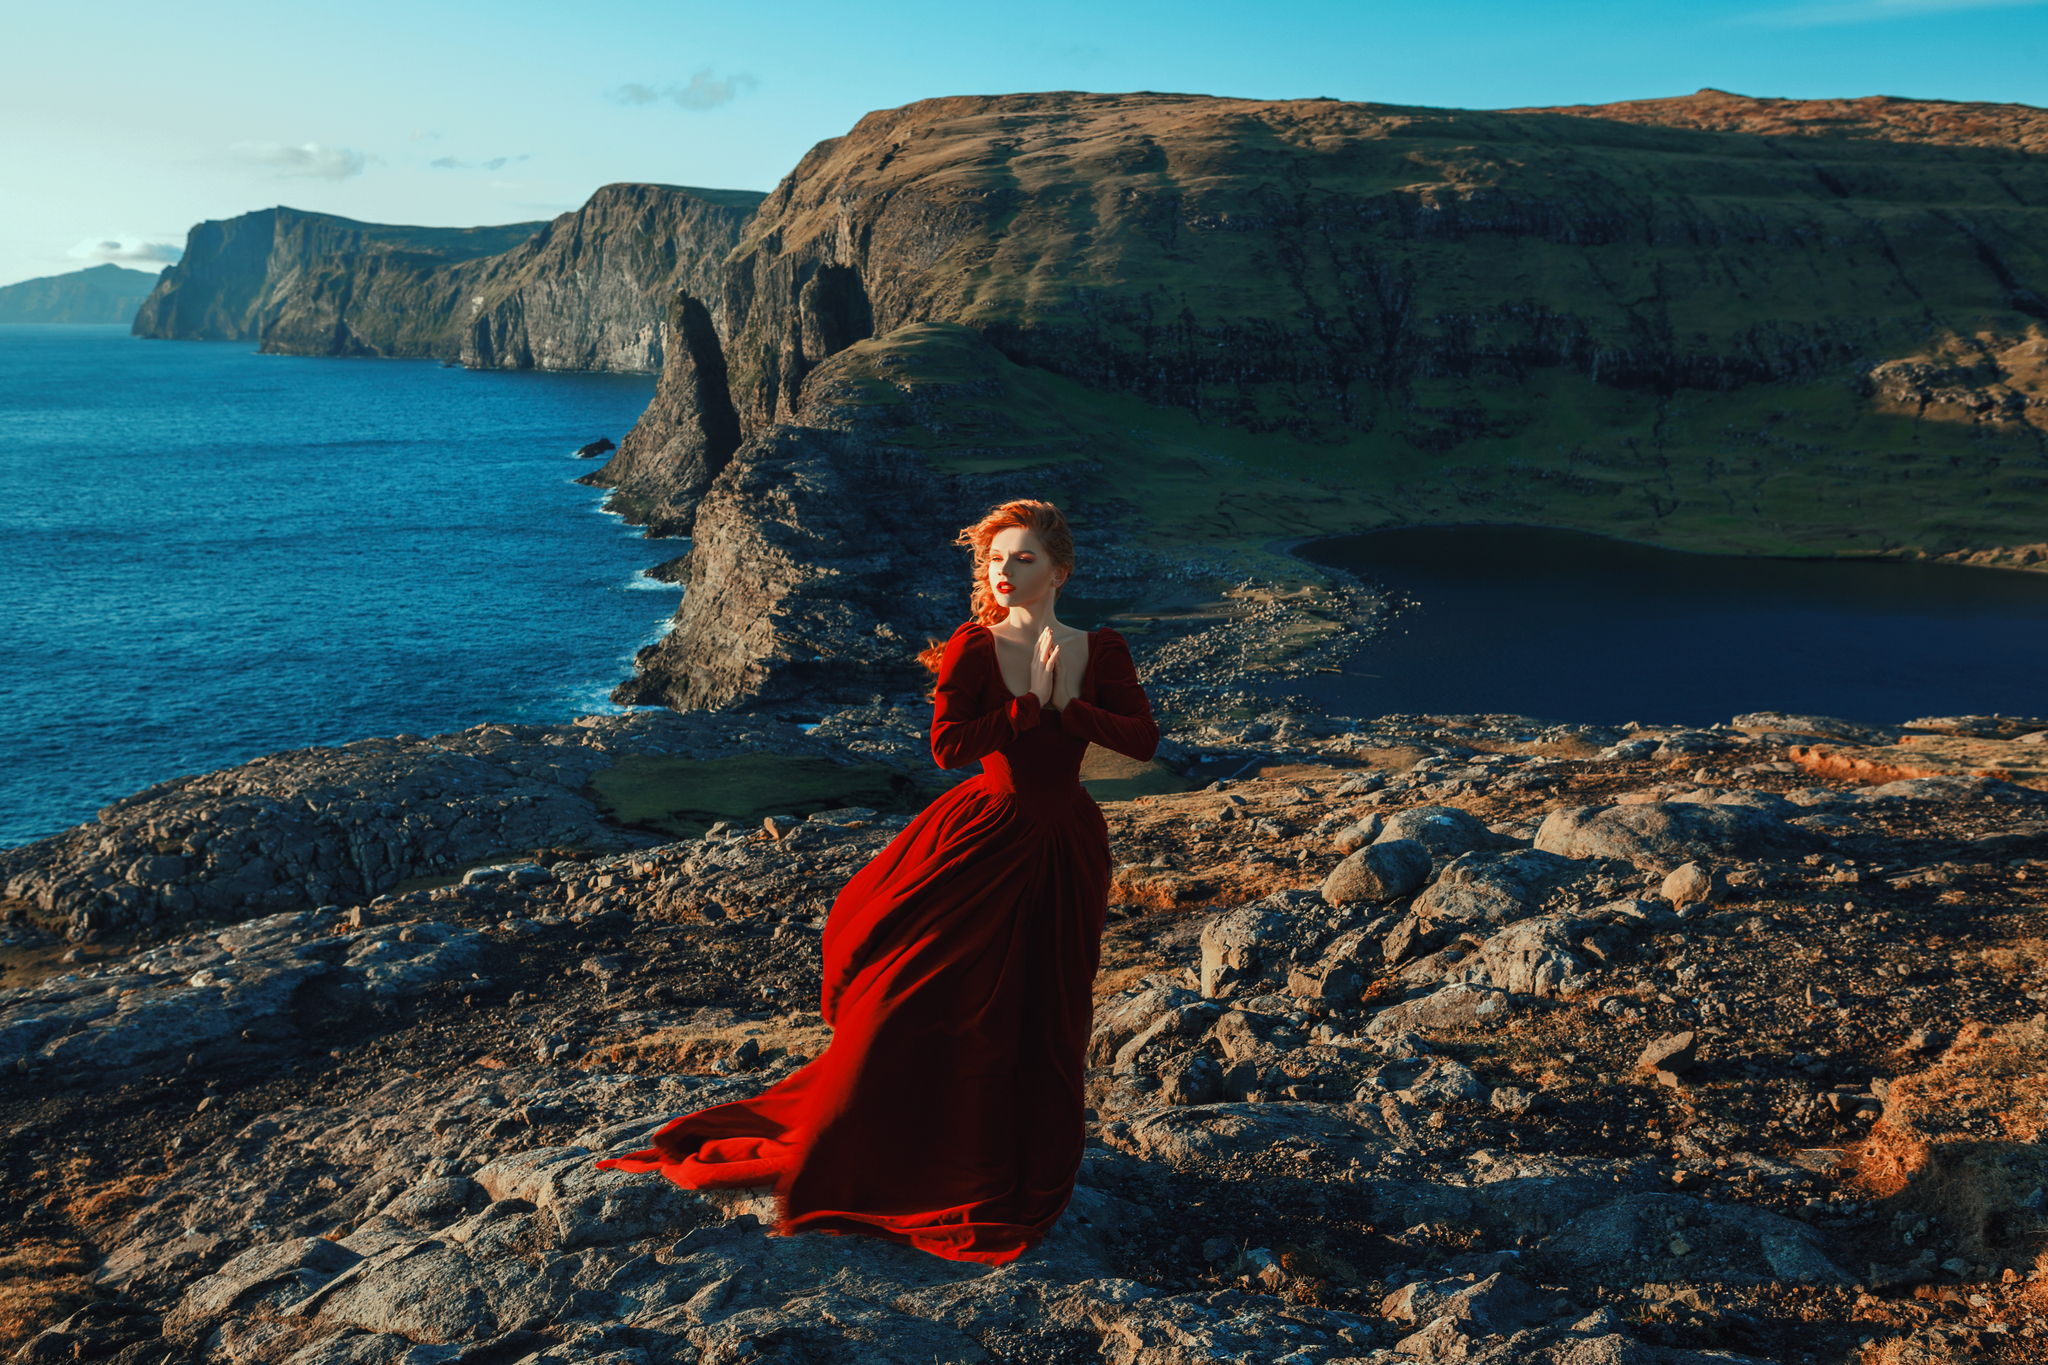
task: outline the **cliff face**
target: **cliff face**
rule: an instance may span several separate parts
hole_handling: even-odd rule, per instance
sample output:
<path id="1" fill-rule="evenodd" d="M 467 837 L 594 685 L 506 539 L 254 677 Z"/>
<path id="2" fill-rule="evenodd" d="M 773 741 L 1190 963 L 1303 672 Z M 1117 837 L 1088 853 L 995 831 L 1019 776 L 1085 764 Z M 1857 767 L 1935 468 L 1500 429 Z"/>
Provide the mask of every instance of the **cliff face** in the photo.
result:
<path id="1" fill-rule="evenodd" d="M 706 190 L 642 184 L 619 184 L 601 188 L 583 209 L 555 220 L 521 248 L 478 265 L 470 296 L 456 311 L 462 316 L 461 359 L 465 365 L 545 369 L 660 370 L 664 362 L 663 317 L 677 290 L 702 296 L 718 278 L 718 265 L 738 240 L 740 229 L 763 195 L 755 192 Z"/>
<path id="2" fill-rule="evenodd" d="M 452 229 L 378 225 L 280 207 L 194 226 L 181 261 L 168 269 L 132 324 L 135 336 L 163 339 L 265 340 L 288 314 L 295 318 L 285 329 L 299 344 L 279 345 L 281 352 L 330 354 L 425 354 L 415 348 L 432 329 L 428 319 L 417 320 L 403 337 L 365 338 L 348 325 L 347 315 L 358 285 L 393 272 L 406 279 L 453 264 L 503 252 L 528 239 L 543 224 L 529 223 L 486 228 Z M 306 350 L 314 329 L 298 319 L 308 307 L 324 311 L 331 321 L 318 349 Z"/>
<path id="3" fill-rule="evenodd" d="M 1920 344 L 1927 326 L 2001 313 L 2009 330 L 2048 319 L 2048 168 L 2033 147 L 2048 137 L 2048 113 L 2008 107 L 2011 132 L 1982 145 L 1930 144 L 1924 103 L 1879 102 L 1924 114 L 1848 125 L 1851 136 L 1770 134 L 1661 126 L 1651 120 L 1725 112 L 1729 96 L 1598 111 L 1489 113 L 1320 102 L 1271 103 L 1168 96 L 1051 95 L 929 101 L 877 114 L 808 155 L 751 222 L 724 280 L 734 392 L 743 417 L 757 424 L 791 412 L 808 368 L 852 339 L 915 320 L 960 320 L 981 330 L 1011 358 L 1247 429 L 1328 441 L 1367 435 L 1435 452 L 1533 419 L 1485 395 L 1552 369 L 1653 397 L 1807 378 Z"/>
<path id="4" fill-rule="evenodd" d="M 136 335 L 180 339 L 254 339 L 265 352 L 312 355 L 432 356 L 481 367 L 645 371 L 662 367 L 662 313 L 677 287 L 702 289 L 759 194 L 624 183 L 603 188 L 580 210 L 549 223 L 460 230 L 383 227 L 280 208 L 194 228 L 184 257 L 136 318 Z"/>
<path id="5" fill-rule="evenodd" d="M 1328 102 L 1063 94 L 932 100 L 878 113 L 814 149 L 760 206 L 711 291 L 676 304 L 715 323 L 726 389 L 743 438 L 788 442 L 786 427 L 836 422 L 808 399 L 814 376 L 857 342 L 936 322 L 971 328 L 1008 363 L 1069 384 L 1082 464 L 1114 472 L 1069 493 L 1142 509 L 1129 528 L 1154 543 L 1325 533 L 1410 521 L 1497 520 L 1568 526 L 1723 553 L 1944 553 L 2036 542 L 2048 488 L 2048 112 L 1908 101 L 1757 101 L 1714 93 L 1593 110 L 1476 112 Z M 663 507 L 666 530 L 710 517 L 756 462 L 748 444 L 720 474 L 699 379 L 711 357 L 672 369 L 647 415 L 601 478 Z M 716 705 L 756 695 L 738 673 L 717 685 L 643 673 L 625 693 Z M 760 658 L 740 636 L 700 635 L 715 594 L 696 588 L 681 605 L 674 647 Z M 966 453 L 955 432 L 927 428 L 902 440 L 938 477 L 959 464 L 1000 469 L 1004 457 Z"/>
<path id="6" fill-rule="evenodd" d="M 104 264 L 69 273 L 27 280 L 0 288 L 0 324 L 104 324 L 129 323 L 158 282 L 156 274 Z"/>

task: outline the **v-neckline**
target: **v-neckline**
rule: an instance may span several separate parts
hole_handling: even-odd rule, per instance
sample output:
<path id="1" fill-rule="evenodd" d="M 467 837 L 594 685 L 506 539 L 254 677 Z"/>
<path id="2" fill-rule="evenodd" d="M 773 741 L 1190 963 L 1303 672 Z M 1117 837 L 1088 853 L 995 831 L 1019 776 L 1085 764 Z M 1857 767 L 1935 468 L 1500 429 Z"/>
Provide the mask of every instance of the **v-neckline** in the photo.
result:
<path id="1" fill-rule="evenodd" d="M 1088 657 L 1080 680 L 1075 689 L 1075 698 L 1080 698 L 1088 687 L 1097 653 L 1095 637 L 1099 630 L 1091 629 L 1081 632 L 1089 643 Z M 992 627 L 982 623 L 980 627 L 989 641 L 996 680 L 1005 693 L 1009 692 L 1007 681 L 1003 677 L 998 643 Z M 1025 693 L 1010 694 L 1013 699 L 1030 694 L 1028 684 Z M 1027 685 L 1029 676 L 1027 665 Z"/>

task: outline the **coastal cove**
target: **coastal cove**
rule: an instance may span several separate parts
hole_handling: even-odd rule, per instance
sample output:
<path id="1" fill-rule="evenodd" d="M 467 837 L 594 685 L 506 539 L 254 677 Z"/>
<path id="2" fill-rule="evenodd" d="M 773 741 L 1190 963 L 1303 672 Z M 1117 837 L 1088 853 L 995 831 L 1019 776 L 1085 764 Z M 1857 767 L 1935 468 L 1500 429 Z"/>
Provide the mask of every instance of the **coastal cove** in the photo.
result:
<path id="1" fill-rule="evenodd" d="M 647 404 L 652 376 L 478 372 L 413 363 L 260 357 L 245 343 L 164 345 L 132 340 L 120 326 L 19 326 L 0 329 L 0 530 L 8 546 L 0 586 L 5 609 L 0 648 L 0 846 L 18 844 L 87 819 L 104 803 L 171 776 L 223 767 L 271 751 L 408 731 L 431 734 L 487 720 L 549 722 L 611 708 L 603 698 L 673 608 L 675 589 L 639 572 L 683 547 L 650 545 L 600 507 L 601 495 L 572 482 L 591 467 L 571 452 L 602 434 L 618 439 Z"/>
<path id="2" fill-rule="evenodd" d="M 2048 574 L 1883 560 L 1752 558 L 1691 554 L 1570 531 L 1521 526 L 1457 525 L 1403 528 L 1310 542 L 1294 552 L 1309 563 L 1351 572 L 1403 604 L 1387 630 L 1334 674 L 1320 673 L 1295 689 L 1331 709 L 1352 714 L 1498 712 L 1577 722 L 1623 718 L 1704 725 L 1746 711 L 1779 706 L 1881 723 L 1921 715 L 2039 713 L 2048 669 Z"/>

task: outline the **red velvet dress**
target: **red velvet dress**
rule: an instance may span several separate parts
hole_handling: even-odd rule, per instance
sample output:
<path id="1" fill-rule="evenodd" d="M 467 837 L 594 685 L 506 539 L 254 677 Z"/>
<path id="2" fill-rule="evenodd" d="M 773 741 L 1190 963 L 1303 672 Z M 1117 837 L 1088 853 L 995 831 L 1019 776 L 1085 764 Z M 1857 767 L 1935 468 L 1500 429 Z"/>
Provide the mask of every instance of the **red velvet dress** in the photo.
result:
<path id="1" fill-rule="evenodd" d="M 1089 741 L 1141 760 L 1150 760 L 1159 736 L 1123 637 L 1108 629 L 1094 631 L 1079 696 L 1058 712 L 1007 691 L 988 629 L 971 623 L 957 629 L 943 653 L 932 730 L 933 756 L 946 769 L 980 761 L 983 771 L 933 802 L 841 891 L 824 930 L 822 1010 L 835 1035 L 824 1054 L 758 1097 L 679 1117 L 657 1132 L 652 1149 L 598 1164 L 635 1172 L 658 1171 L 684 1188 L 775 1186 L 785 1232 L 861 1233 L 900 1241 L 948 1259 L 1000 1263 L 1015 1259 L 1048 1232 L 1070 1198 L 1084 1141 L 1083 1068 L 1110 871 L 1106 822 L 1077 777 Z"/>

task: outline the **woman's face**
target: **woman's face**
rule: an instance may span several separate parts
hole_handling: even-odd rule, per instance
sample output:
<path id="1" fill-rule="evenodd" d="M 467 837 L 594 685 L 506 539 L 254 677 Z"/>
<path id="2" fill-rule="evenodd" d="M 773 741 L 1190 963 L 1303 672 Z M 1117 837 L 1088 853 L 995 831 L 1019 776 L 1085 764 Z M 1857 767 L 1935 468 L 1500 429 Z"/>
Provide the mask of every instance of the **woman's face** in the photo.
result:
<path id="1" fill-rule="evenodd" d="M 988 581 L 998 603 L 1006 607 L 1030 609 L 1050 605 L 1053 593 L 1062 578 L 1035 532 L 1022 528 L 1006 528 L 995 535 L 991 542 L 987 569 Z"/>

